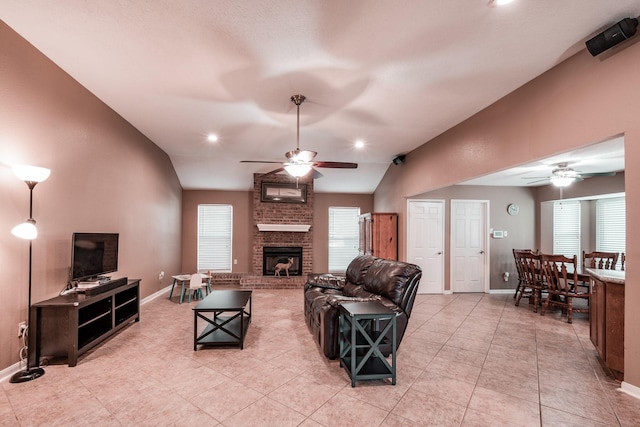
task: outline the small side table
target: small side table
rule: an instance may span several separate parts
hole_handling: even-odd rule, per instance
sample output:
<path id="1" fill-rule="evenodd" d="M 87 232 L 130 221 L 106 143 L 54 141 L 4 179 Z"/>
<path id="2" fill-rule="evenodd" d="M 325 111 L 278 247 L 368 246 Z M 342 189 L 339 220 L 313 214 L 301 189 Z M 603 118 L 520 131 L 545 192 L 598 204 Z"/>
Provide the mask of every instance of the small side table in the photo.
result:
<path id="1" fill-rule="evenodd" d="M 357 380 L 391 378 L 392 384 L 396 385 L 396 317 L 393 311 L 376 301 L 356 302 L 342 304 L 339 308 L 339 323 L 340 331 L 339 335 L 340 365 L 345 368 L 352 381 L 352 386 L 354 388 Z M 383 344 L 391 344 L 391 365 L 385 358 L 380 349 Z M 388 321 L 384 329 L 380 330 L 380 320 Z M 391 329 L 391 342 L 385 337 Z"/>

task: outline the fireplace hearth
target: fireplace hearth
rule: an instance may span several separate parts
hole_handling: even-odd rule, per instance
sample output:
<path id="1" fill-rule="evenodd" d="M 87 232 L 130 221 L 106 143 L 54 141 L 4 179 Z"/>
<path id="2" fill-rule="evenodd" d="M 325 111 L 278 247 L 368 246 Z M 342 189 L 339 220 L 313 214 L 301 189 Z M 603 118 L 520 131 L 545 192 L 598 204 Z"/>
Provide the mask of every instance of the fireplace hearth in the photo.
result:
<path id="1" fill-rule="evenodd" d="M 288 266 L 288 276 L 302 276 L 302 261 L 303 247 L 263 247 L 263 276 L 274 276 L 278 275 L 286 277 L 287 273 L 285 266 Z"/>

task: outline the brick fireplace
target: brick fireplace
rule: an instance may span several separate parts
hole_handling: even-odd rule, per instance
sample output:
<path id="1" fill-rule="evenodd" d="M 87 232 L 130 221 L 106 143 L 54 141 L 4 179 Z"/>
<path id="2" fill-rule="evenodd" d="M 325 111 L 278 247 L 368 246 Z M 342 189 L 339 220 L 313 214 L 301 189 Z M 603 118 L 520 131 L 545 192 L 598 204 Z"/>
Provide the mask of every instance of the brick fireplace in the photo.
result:
<path id="1" fill-rule="evenodd" d="M 314 199 L 313 182 L 311 178 L 300 179 L 299 184 L 306 184 L 306 203 L 289 203 L 273 201 L 262 201 L 262 183 L 286 183 L 296 185 L 296 180 L 284 174 L 275 174 L 264 177 L 260 174 L 254 174 L 253 211 L 253 225 L 252 276 L 246 276 L 242 282 L 248 287 L 287 288 L 296 287 L 302 287 L 307 274 L 312 272 L 312 231 L 309 227 L 313 224 L 313 205 Z M 287 278 L 283 270 L 281 277 L 274 276 L 273 271 L 265 272 L 263 248 L 301 248 L 301 255 L 296 274 Z M 274 231 L 260 231 L 258 224 L 264 229 Z M 269 271 L 274 267 L 268 266 Z"/>

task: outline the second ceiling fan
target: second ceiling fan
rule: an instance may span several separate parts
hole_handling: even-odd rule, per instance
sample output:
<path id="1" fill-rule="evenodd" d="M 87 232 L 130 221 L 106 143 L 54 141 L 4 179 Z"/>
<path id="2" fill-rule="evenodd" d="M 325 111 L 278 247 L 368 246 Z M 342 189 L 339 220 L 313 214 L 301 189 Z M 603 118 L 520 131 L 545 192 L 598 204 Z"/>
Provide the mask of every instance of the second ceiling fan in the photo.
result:
<path id="1" fill-rule="evenodd" d="M 285 157 L 289 160 L 286 162 L 251 160 L 246 160 L 240 161 L 246 163 L 280 163 L 281 167 L 266 173 L 263 176 L 277 173 L 285 171 L 295 178 L 305 177 L 312 170 L 314 179 L 324 176 L 314 168 L 331 168 L 354 169 L 358 167 L 357 163 L 322 161 L 313 161 L 318 152 L 307 150 L 300 150 L 299 138 L 300 132 L 300 106 L 307 98 L 303 95 L 293 95 L 290 99 L 297 107 L 297 129 L 296 150 L 285 152 Z"/>
<path id="2" fill-rule="evenodd" d="M 523 179 L 534 179 L 535 181 L 530 182 L 527 184 L 532 184 L 540 182 L 549 181 L 557 187 L 565 187 L 576 181 L 581 181 L 586 178 L 597 176 L 615 176 L 617 172 L 583 173 L 570 168 L 567 162 L 563 162 L 557 164 L 555 169 L 551 171 L 551 176 L 543 177 L 526 177 Z"/>

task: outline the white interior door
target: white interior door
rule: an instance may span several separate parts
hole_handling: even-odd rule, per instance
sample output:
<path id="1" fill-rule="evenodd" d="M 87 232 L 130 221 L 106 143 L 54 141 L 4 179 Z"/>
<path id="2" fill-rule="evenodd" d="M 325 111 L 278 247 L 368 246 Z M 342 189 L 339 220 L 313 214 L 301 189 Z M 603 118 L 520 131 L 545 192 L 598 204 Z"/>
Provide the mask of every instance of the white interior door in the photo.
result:
<path id="1" fill-rule="evenodd" d="M 451 288 L 453 292 L 483 292 L 487 291 L 488 275 L 488 248 L 486 243 L 488 232 L 487 227 L 488 201 L 452 200 L 451 205 Z"/>
<path id="2" fill-rule="evenodd" d="M 444 287 L 444 254 L 443 211 L 444 201 L 416 200 L 408 200 L 407 253 L 407 261 L 418 265 L 422 268 L 423 273 L 417 293 L 443 293 Z"/>

